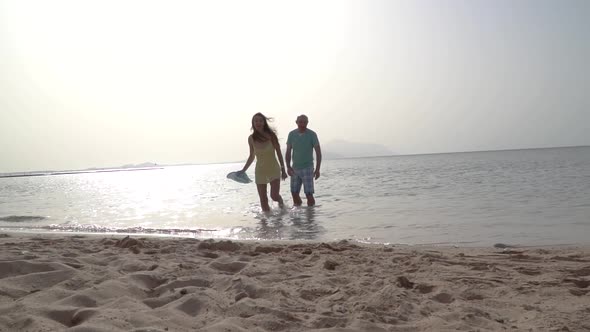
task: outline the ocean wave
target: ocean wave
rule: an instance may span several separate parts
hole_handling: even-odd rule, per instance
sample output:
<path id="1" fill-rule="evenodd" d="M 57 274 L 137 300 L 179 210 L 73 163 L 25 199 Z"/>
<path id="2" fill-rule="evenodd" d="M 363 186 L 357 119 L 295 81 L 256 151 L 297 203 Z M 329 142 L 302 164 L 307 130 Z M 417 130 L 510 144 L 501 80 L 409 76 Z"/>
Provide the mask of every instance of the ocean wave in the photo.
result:
<path id="1" fill-rule="evenodd" d="M 0 231 L 47 233 L 97 234 L 132 234 L 138 236 L 166 236 L 200 238 L 220 238 L 238 240 L 310 240 L 317 238 L 318 231 L 296 228 L 282 234 L 279 230 L 272 227 L 253 228 L 241 226 L 237 226 L 215 229 L 193 228 L 160 228 L 126 227 L 120 228 L 86 224 L 69 223 L 71 224 L 63 224 L 41 225 L 37 226 L 29 225 L 6 225 L 0 226 Z"/>
<path id="2" fill-rule="evenodd" d="M 208 237 L 214 237 L 218 233 L 236 233 L 236 230 L 208 229 L 170 228 L 166 229 L 153 228 L 135 227 L 119 228 L 85 224 L 86 225 L 78 224 L 54 224 L 50 225 L 41 226 L 23 225 L 16 225 L 10 226 L 8 225 L 0 226 L 1 229 L 16 231 L 52 232 L 79 233 L 88 233 L 111 234 L 115 233 L 145 235 L 162 235 Z"/>
<path id="3" fill-rule="evenodd" d="M 137 234 L 170 235 L 197 235 L 217 232 L 220 230 L 212 229 L 208 229 L 170 228 L 165 229 L 159 228 L 129 227 L 124 227 L 120 228 L 114 227 L 108 227 L 90 224 L 83 224 L 72 223 L 68 224 L 55 224 L 39 227 L 38 228 L 51 231 L 70 232 L 79 233 L 114 233 Z"/>
<path id="4" fill-rule="evenodd" d="M 37 221 L 41 221 L 47 219 L 46 217 L 40 216 L 27 216 L 11 215 L 13 216 L 0 217 L 0 221 L 9 222 L 18 222 Z"/>

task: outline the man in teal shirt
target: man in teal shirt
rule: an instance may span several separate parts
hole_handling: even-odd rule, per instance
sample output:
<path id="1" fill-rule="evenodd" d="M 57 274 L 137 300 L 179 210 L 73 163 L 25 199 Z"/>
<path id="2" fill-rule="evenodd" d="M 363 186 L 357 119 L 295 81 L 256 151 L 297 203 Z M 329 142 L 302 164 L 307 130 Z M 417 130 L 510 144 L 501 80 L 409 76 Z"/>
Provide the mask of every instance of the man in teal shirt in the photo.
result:
<path id="1" fill-rule="evenodd" d="M 322 158 L 320 146 L 318 138 L 315 132 L 307 128 L 308 118 L 305 114 L 297 117 L 296 122 L 298 128 L 290 132 L 288 136 L 286 154 L 287 173 L 291 178 L 291 191 L 293 198 L 293 202 L 295 206 L 301 206 L 302 202 L 300 195 L 301 186 L 303 185 L 305 194 L 307 199 L 307 205 L 311 206 L 315 205 L 314 190 L 314 181 L 320 177 L 320 167 Z M 314 170 L 313 153 L 314 149 L 316 153 L 316 165 Z M 293 161 L 293 165 L 291 168 L 291 156 Z"/>

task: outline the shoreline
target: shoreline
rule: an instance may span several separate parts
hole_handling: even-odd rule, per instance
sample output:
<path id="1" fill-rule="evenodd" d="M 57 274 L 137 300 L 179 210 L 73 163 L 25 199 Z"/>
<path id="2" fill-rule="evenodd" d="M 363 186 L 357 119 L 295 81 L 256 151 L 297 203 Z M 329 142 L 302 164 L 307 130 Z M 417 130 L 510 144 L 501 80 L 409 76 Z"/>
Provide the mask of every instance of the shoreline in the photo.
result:
<path id="1" fill-rule="evenodd" d="M 1 232 L 0 239 L 0 330 L 39 331 L 65 330 L 74 331 L 352 331 L 500 331 L 578 331 L 590 329 L 587 317 L 590 312 L 590 246 L 557 246 L 485 248 L 420 245 L 386 245 L 354 243 L 346 240 L 335 242 L 276 240 L 255 241 L 211 240 L 170 237 L 91 234 L 25 234 L 18 232 Z"/>
<path id="2" fill-rule="evenodd" d="M 174 229 L 179 234 L 175 234 L 152 232 L 150 233 L 130 232 L 123 230 L 120 232 L 84 231 L 45 230 L 40 228 L 22 229 L 18 229 L 18 227 L 10 227 L 4 226 L 4 228 L 0 227 L 0 235 L 4 233 L 16 236 L 73 236 L 96 237 L 122 237 L 129 236 L 138 238 L 140 237 L 162 239 L 190 239 L 202 241 L 207 240 L 245 242 L 280 243 L 287 244 L 300 243 L 333 243 L 341 241 L 347 241 L 359 245 L 378 246 L 419 247 L 446 248 L 483 249 L 490 249 L 498 246 L 505 247 L 529 249 L 540 248 L 559 248 L 582 247 L 590 247 L 590 242 L 586 243 L 558 243 L 540 244 L 500 243 L 491 243 L 486 245 L 476 242 L 441 242 L 419 243 L 397 243 L 389 241 L 383 242 L 372 242 L 368 240 L 356 239 L 351 238 L 330 240 L 322 239 L 271 239 L 249 238 L 235 238 L 208 236 L 204 236 L 200 237 L 188 234 L 202 233 L 212 233 L 217 230 L 211 229 Z"/>

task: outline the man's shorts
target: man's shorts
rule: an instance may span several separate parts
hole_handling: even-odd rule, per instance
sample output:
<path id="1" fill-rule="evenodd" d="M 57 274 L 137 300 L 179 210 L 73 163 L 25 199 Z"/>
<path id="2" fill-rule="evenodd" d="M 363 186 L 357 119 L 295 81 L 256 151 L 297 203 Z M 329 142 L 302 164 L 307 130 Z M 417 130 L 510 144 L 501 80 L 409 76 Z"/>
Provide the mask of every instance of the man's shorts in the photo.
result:
<path id="1" fill-rule="evenodd" d="M 298 169 L 294 169 L 294 173 L 291 177 L 291 193 L 299 193 L 303 184 L 304 190 L 305 195 L 312 195 L 314 192 L 314 167 L 307 167 L 309 168 Z"/>

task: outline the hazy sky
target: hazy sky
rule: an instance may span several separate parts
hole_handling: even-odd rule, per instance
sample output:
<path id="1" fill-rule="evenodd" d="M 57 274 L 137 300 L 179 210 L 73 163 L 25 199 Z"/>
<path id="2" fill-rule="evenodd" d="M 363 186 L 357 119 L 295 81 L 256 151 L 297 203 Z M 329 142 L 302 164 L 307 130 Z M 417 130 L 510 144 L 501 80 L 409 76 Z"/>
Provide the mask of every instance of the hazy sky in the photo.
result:
<path id="1" fill-rule="evenodd" d="M 495 0 L 483 1 L 306 0 L 125 1 L 59 1 L 0 0 L 0 172 L 113 166 L 150 161 L 165 164 L 235 161 L 247 158 L 251 116 L 259 111 L 273 118 L 283 143 L 298 114 L 306 113 L 324 145 L 335 139 L 382 144 L 399 153 L 420 153 L 590 144 L 590 1 Z"/>

